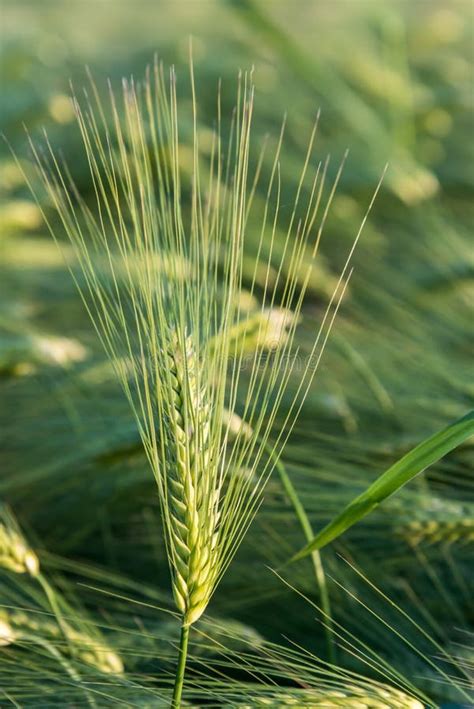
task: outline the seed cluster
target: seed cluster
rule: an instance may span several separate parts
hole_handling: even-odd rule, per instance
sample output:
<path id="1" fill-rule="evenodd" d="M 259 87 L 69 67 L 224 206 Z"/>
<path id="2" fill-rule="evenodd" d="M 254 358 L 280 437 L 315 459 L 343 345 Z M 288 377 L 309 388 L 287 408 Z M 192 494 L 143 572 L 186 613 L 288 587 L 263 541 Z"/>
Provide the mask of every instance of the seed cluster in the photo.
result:
<path id="1" fill-rule="evenodd" d="M 0 567 L 16 573 L 27 573 L 35 577 L 39 572 L 39 562 L 35 553 L 29 548 L 21 535 L 13 529 L 12 529 L 0 522 Z"/>
<path id="2" fill-rule="evenodd" d="M 171 400 L 168 410 L 169 425 L 166 445 L 167 481 L 170 515 L 170 541 L 173 571 L 173 590 L 176 603 L 183 615 L 185 624 L 190 625 L 198 619 L 206 607 L 212 593 L 215 568 L 214 552 L 218 537 L 219 509 L 219 490 L 214 488 L 215 477 L 210 474 L 212 464 L 209 441 L 210 427 L 210 410 L 206 398 L 205 388 L 198 381 L 197 360 L 191 340 L 187 338 L 183 349 L 175 343 L 168 349 L 167 355 L 171 384 Z"/>

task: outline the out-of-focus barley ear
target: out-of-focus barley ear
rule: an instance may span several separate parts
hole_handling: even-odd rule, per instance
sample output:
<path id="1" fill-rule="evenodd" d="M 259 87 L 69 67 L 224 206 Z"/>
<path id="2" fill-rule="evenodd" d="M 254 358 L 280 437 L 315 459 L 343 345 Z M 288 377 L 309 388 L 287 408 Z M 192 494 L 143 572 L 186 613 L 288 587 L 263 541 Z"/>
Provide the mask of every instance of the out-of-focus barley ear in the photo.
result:
<path id="1" fill-rule="evenodd" d="M 44 645 L 60 662 L 63 654 L 50 644 L 51 640 L 64 643 L 63 653 L 69 653 L 73 658 L 90 665 L 104 673 L 119 674 L 123 673 L 123 663 L 118 654 L 104 642 L 98 633 L 91 634 L 83 630 L 78 630 L 65 620 L 63 611 L 61 607 L 65 602 L 41 572 L 38 557 L 28 545 L 12 512 L 4 504 L 0 508 L 0 567 L 11 572 L 28 574 L 35 579 L 44 592 L 56 618 L 56 622 L 49 621 L 40 615 L 28 614 L 22 611 L 12 611 L 0 608 L 0 645 L 8 645 L 18 640 L 31 638 L 36 642 Z"/>
<path id="2" fill-rule="evenodd" d="M 438 544 L 448 546 L 453 544 L 462 545 L 472 544 L 474 541 L 474 518 L 462 518 L 456 519 L 430 518 L 432 519 L 418 520 L 409 522 L 396 528 L 396 534 L 401 537 L 411 545 L 416 546 L 424 544 L 429 545 L 433 545 Z"/>
<path id="3" fill-rule="evenodd" d="M 124 670 L 122 659 L 98 634 L 89 634 L 84 630 L 78 631 L 69 624 L 63 623 L 61 627 L 56 623 L 46 618 L 41 614 L 19 610 L 0 609 L 0 644 L 7 645 L 28 638 L 35 638 L 46 642 L 53 643 L 54 647 L 64 655 L 68 655 L 79 662 L 86 664 L 106 674 L 122 674 Z M 68 642 L 64 643 L 64 631 Z"/>
<path id="4" fill-rule="evenodd" d="M 4 619 L 0 614 L 0 646 L 5 646 L 9 645 L 14 642 L 15 638 L 14 632 L 11 626 L 6 619 Z"/>
<path id="5" fill-rule="evenodd" d="M 315 709 L 338 709 L 342 707 L 346 709 L 423 709 L 423 704 L 417 699 L 399 690 L 383 685 L 372 683 L 366 687 L 344 685 L 340 682 L 342 687 L 318 691 L 314 689 L 296 690 L 292 692 L 277 691 L 273 694 L 268 694 L 264 696 L 257 696 L 252 699 L 252 704 L 243 703 L 232 704 L 240 709 L 252 709 L 256 707 L 266 707 L 273 709 L 290 706 L 301 708 L 308 707 Z"/>
<path id="6" fill-rule="evenodd" d="M 103 673 L 108 674 L 121 675 L 124 670 L 123 662 L 120 656 L 110 647 L 106 644 L 102 638 L 89 635 L 83 631 L 78 631 L 70 626 L 67 631 L 67 638 L 74 658 L 91 666 Z"/>
<path id="7" fill-rule="evenodd" d="M 0 567 L 15 573 L 26 573 L 33 577 L 38 576 L 40 569 L 38 557 L 28 544 L 21 532 L 12 514 L 6 507 L 2 506 L 0 509 Z"/>

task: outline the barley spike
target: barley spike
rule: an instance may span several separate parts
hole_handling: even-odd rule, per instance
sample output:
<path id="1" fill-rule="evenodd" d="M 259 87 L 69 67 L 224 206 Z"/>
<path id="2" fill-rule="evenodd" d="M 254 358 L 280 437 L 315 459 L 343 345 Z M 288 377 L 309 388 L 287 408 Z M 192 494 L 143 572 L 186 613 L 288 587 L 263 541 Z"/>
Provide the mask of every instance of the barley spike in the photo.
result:
<path id="1" fill-rule="evenodd" d="M 176 604 L 183 615 L 185 624 L 190 625 L 198 619 L 208 604 L 213 588 L 213 552 L 216 544 L 219 515 L 218 508 L 219 492 L 213 489 L 209 474 L 209 468 L 212 463 L 209 453 L 210 412 L 204 387 L 198 385 L 197 361 L 191 339 L 187 337 L 183 352 L 176 343 L 167 350 L 172 393 L 171 401 L 168 405 L 168 429 L 166 445 L 168 489 L 170 508 L 170 542 L 173 564 L 173 590 Z"/>
<path id="2" fill-rule="evenodd" d="M 39 572 L 39 562 L 35 553 L 29 548 L 20 533 L 0 522 L 0 567 L 16 573 L 27 573 L 35 577 Z"/>

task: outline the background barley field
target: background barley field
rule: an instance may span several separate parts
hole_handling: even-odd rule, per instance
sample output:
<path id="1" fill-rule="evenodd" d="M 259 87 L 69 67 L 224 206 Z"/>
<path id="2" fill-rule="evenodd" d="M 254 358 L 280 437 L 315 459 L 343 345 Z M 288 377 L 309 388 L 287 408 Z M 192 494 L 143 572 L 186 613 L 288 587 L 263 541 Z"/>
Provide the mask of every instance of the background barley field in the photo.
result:
<path id="1" fill-rule="evenodd" d="M 44 226 L 40 206 L 49 213 L 47 194 L 34 201 L 10 147 L 26 170 L 32 161 L 24 126 L 35 141 L 44 127 L 59 153 L 65 157 L 84 200 L 94 200 L 94 190 L 70 98 L 70 80 L 79 94 L 88 83 L 86 65 L 105 96 L 108 78 L 118 88 L 123 76 L 141 79 L 156 53 L 165 66 L 176 66 L 183 123 L 180 138 L 180 167 L 184 181 L 192 174 L 192 119 L 188 51 L 192 36 L 200 145 L 204 161 L 211 151 L 219 82 L 223 117 L 232 115 L 239 71 L 253 70 L 255 97 L 250 163 L 253 170 L 265 140 L 274 149 L 285 114 L 287 128 L 280 159 L 282 220 L 270 259 L 276 274 L 285 244 L 285 231 L 315 117 L 321 111 L 315 148 L 319 160 L 329 155 L 328 179 L 334 179 L 347 148 L 349 152 L 326 223 L 317 264 L 309 281 L 296 336 L 303 360 L 386 164 L 387 171 L 352 260 L 354 271 L 314 381 L 281 459 L 314 532 L 322 528 L 386 469 L 416 445 L 473 408 L 472 335 L 474 256 L 472 239 L 473 199 L 473 5 L 462 0 L 338 0 L 334 2 L 247 0 L 128 1 L 124 0 L 1 0 L 1 130 L 6 138 L 0 147 L 0 492 L 2 529 L 16 530 L 15 544 L 25 544 L 40 561 L 39 576 L 20 548 L 18 565 L 0 567 L 0 706 L 168 706 L 178 639 L 156 489 L 132 415 L 88 319 L 60 251 Z M 474 609 L 473 605 L 474 517 L 473 441 L 471 437 L 425 471 L 320 553 L 331 615 L 321 612 L 321 586 L 310 558 L 286 564 L 306 542 L 300 519 L 278 473 L 271 475 L 259 513 L 191 638 L 185 701 L 190 706 L 313 706 L 434 707 L 472 707 Z M 243 274 L 244 290 L 257 260 L 259 219 L 265 207 L 265 188 L 257 187 Z M 273 164 L 264 156 L 261 173 L 268 178 Z M 285 425 L 284 399 L 275 426 Z M 191 195 L 183 190 L 184 210 Z"/>

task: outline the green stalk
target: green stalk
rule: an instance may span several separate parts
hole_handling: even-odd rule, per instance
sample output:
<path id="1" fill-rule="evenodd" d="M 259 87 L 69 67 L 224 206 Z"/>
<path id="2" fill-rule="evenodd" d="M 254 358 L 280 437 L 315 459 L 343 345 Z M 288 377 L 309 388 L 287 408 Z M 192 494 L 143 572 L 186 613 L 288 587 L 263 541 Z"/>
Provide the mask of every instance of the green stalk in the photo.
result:
<path id="1" fill-rule="evenodd" d="M 336 659 L 335 646 L 332 625 L 332 619 L 330 601 L 323 564 L 319 551 L 315 550 L 311 555 L 315 576 L 319 590 L 321 605 L 326 621 L 325 628 L 328 650 L 329 661 L 335 665 Z M 309 519 L 283 463 L 280 459 L 276 459 L 273 452 L 267 444 L 267 451 L 269 455 L 275 462 L 275 466 L 286 494 L 293 507 L 306 539 L 309 543 L 314 537 L 314 533 Z"/>
<path id="2" fill-rule="evenodd" d="M 189 633 L 189 625 L 184 625 L 184 621 L 181 627 L 181 631 L 179 651 L 177 668 L 176 672 L 172 703 L 172 709 L 180 709 L 181 703 L 181 698 L 183 686 L 186 663 Z"/>

